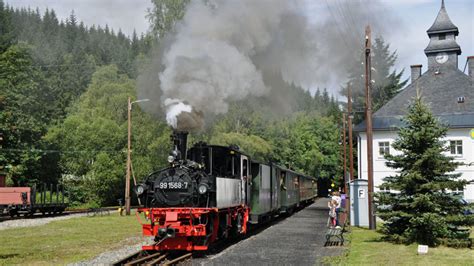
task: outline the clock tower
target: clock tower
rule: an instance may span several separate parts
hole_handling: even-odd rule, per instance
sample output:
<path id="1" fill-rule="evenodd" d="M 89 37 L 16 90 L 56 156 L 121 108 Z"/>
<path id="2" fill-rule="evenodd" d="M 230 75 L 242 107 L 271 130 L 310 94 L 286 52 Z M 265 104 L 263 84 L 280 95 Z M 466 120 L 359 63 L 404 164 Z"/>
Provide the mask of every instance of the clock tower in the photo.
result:
<path id="1" fill-rule="evenodd" d="M 461 53 L 461 48 L 456 42 L 456 36 L 458 36 L 459 32 L 458 28 L 453 24 L 449 17 L 445 8 L 444 0 L 442 0 L 441 8 L 432 26 L 427 31 L 430 41 L 428 45 L 424 51 L 428 58 L 428 69 L 450 67 L 458 68 L 458 57 Z"/>

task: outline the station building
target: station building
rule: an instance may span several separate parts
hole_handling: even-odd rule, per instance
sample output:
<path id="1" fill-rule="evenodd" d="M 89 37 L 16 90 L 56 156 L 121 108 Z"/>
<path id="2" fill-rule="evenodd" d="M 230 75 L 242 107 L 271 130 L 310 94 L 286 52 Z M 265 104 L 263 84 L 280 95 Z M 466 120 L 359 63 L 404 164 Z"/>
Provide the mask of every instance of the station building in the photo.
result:
<path id="1" fill-rule="evenodd" d="M 443 0 L 441 8 L 433 24 L 427 31 L 429 43 L 424 51 L 427 57 L 427 71 L 422 74 L 422 65 L 411 65 L 411 83 L 386 104 L 373 114 L 373 147 L 374 191 L 391 190 L 381 186 L 384 177 L 397 174 L 395 170 L 386 166 L 385 153 L 397 154 L 392 145 L 397 136 L 398 128 L 403 127 L 401 119 L 407 113 L 408 107 L 419 90 L 425 103 L 429 105 L 432 112 L 443 123 L 450 127 L 445 140 L 449 148 L 446 154 L 454 157 L 456 161 L 471 165 L 460 166 L 456 171 L 462 174 L 461 178 L 471 182 L 465 187 L 459 188 L 454 192 L 462 195 L 467 201 L 474 202 L 474 88 L 473 84 L 474 78 L 474 56 L 467 57 L 467 74 L 458 69 L 458 57 L 461 53 L 461 48 L 456 41 L 459 31 L 448 16 Z M 366 132 L 365 121 L 355 127 L 358 134 L 358 153 L 359 177 L 367 180 L 367 150 Z"/>

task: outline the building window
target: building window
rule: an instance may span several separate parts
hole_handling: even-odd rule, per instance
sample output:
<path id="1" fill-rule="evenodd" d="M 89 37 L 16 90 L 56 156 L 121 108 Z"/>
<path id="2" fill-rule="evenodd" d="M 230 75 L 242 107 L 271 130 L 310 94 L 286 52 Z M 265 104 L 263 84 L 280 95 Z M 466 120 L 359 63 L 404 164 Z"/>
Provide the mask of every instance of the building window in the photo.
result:
<path id="1" fill-rule="evenodd" d="M 390 154 L 390 143 L 388 142 L 379 142 L 379 157 L 384 157 L 386 155 Z"/>
<path id="2" fill-rule="evenodd" d="M 380 191 L 381 192 L 386 193 L 390 193 L 390 188 L 387 186 L 381 186 L 379 187 Z"/>
<path id="3" fill-rule="evenodd" d="M 440 34 L 439 36 L 439 40 L 445 40 L 446 38 L 446 34 Z"/>
<path id="4" fill-rule="evenodd" d="M 462 140 L 452 140 L 454 141 L 450 141 L 450 154 L 453 155 L 458 156 L 462 156 L 463 154 Z"/>

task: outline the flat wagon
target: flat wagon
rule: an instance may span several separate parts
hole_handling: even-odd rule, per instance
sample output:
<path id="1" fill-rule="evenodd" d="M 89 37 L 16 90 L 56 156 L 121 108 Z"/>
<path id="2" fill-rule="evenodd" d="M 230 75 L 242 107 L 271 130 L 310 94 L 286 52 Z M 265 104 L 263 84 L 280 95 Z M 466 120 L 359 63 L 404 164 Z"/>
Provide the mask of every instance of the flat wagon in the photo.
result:
<path id="1" fill-rule="evenodd" d="M 53 189 L 53 185 L 48 186 L 44 184 L 37 188 L 36 186 L 30 187 L 0 187 L 0 214 L 8 214 L 13 217 L 16 216 L 20 216 L 21 214 L 30 216 L 33 215 L 37 212 L 44 214 L 56 214 L 64 212 L 64 211 L 68 205 L 65 201 L 64 191 L 59 185 L 55 186 L 55 190 Z"/>

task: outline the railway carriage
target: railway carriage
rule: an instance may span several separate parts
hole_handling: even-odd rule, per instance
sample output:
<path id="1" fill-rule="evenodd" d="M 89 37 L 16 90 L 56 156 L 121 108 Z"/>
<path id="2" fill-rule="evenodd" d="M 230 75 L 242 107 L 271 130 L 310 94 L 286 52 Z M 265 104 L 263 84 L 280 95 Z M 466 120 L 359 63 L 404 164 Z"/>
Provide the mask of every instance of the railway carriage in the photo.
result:
<path id="1" fill-rule="evenodd" d="M 299 181 L 300 185 L 299 184 L 300 189 L 299 190 L 300 194 L 299 199 L 300 197 L 300 203 L 310 203 L 314 199 L 314 195 L 317 195 L 317 181 L 315 178 L 308 176 L 304 175 L 300 175 L 299 177 Z"/>
<path id="2" fill-rule="evenodd" d="M 299 185 L 299 174 L 293 171 L 277 166 L 276 167 L 276 176 L 278 176 L 280 180 L 280 197 L 279 195 L 280 203 L 280 212 L 285 213 L 291 214 L 293 211 L 299 207 L 300 198 Z"/>
<path id="3" fill-rule="evenodd" d="M 255 224 L 269 220 L 279 213 L 280 208 L 279 199 L 279 182 L 276 175 L 272 175 L 272 171 L 275 166 L 270 165 L 257 162 L 252 162 L 252 174 L 250 212 L 250 223 Z"/>
<path id="4" fill-rule="evenodd" d="M 143 213 L 146 220 L 142 225 L 144 236 L 154 236 L 156 242 L 152 245 L 144 246 L 142 250 L 205 250 L 215 241 L 247 233 L 250 224 L 257 224 L 271 219 L 282 212 L 290 212 L 315 198 L 314 179 L 273 164 L 266 164 L 254 161 L 235 146 L 228 147 L 198 143 L 187 151 L 187 132 L 173 132 L 174 149 L 168 159 L 170 166 L 165 169 L 152 173 L 141 183 L 135 187 L 135 191 L 145 205 L 138 209 L 137 214 Z"/>

